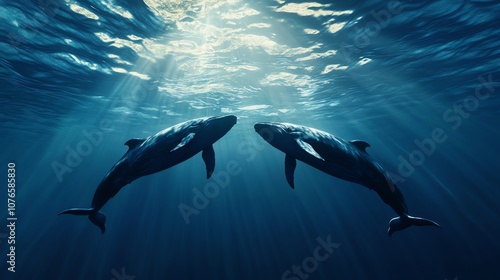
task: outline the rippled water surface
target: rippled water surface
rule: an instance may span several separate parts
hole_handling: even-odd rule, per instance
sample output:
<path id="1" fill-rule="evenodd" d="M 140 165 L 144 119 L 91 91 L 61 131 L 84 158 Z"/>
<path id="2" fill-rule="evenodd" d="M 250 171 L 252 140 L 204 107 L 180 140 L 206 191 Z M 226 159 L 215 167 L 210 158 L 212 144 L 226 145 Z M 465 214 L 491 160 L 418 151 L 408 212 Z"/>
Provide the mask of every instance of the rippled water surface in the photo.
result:
<path id="1" fill-rule="evenodd" d="M 2 168 L 14 161 L 17 175 L 16 200 L 16 273 L 7 272 L 8 234 L 5 226 L 0 227 L 1 279 L 436 279 L 500 279 L 500 247 L 498 149 L 500 110 L 500 4 L 496 1 L 327 1 L 309 2 L 228 0 L 224 1 L 124 1 L 23 0 L 0 2 L 0 136 Z M 214 146 L 217 163 L 215 173 L 227 171 L 227 162 L 236 163 L 241 170 L 186 222 L 178 207 L 193 204 L 197 193 L 211 183 L 222 185 L 214 178 L 206 180 L 204 163 L 199 155 L 165 171 L 133 181 L 103 208 L 109 220 L 104 235 L 84 217 L 56 215 L 69 207 L 88 207 L 99 181 L 127 150 L 123 143 L 131 138 L 144 138 L 174 124 L 193 118 L 225 114 L 238 115 L 238 124 Z M 293 191 L 285 181 L 283 162 L 285 156 L 254 133 L 253 123 L 261 121 L 291 122 L 317 128 L 348 140 L 361 139 L 370 143 L 369 154 L 394 177 L 406 199 L 411 214 L 437 220 L 443 228 L 411 228 L 387 237 L 387 222 L 396 215 L 373 191 L 329 176 L 299 161 Z M 329 240 L 336 245 L 323 261 L 316 258 L 317 245 Z M 7 224 L 7 185 L 0 190 L 1 223 Z M 76 160 L 72 151 L 80 151 L 90 135 L 100 135 Z"/>

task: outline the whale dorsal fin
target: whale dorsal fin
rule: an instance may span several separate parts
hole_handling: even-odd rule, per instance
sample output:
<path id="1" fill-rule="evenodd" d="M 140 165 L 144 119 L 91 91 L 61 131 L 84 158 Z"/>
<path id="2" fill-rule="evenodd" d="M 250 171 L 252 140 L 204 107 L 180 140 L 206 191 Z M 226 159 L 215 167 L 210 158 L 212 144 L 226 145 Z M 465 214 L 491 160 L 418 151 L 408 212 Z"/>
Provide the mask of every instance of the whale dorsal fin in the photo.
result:
<path id="1" fill-rule="evenodd" d="M 172 152 L 184 146 L 194 138 L 195 134 L 196 133 L 190 133 L 186 136 L 185 136 L 177 146 L 173 148 L 170 152 Z"/>
<path id="2" fill-rule="evenodd" d="M 144 139 L 142 139 L 134 138 L 129 140 L 123 145 L 127 145 L 129 148 L 129 152 L 132 148 L 133 149 L 141 144 L 146 140 Z"/>
<path id="3" fill-rule="evenodd" d="M 353 140 L 349 142 L 354 145 L 357 149 L 366 153 L 367 153 L 366 150 L 367 147 L 371 147 L 370 146 L 367 142 L 359 140 Z"/>
<path id="4" fill-rule="evenodd" d="M 286 179 L 292 189 L 294 189 L 294 173 L 296 166 L 296 159 L 290 155 L 288 154 L 286 154 L 285 159 L 285 171 Z"/>
<path id="5" fill-rule="evenodd" d="M 309 143 L 305 142 L 304 141 L 300 139 L 296 139 L 296 141 L 301 148 L 308 153 L 313 156 L 323 161 L 325 161 L 314 149 Z"/>

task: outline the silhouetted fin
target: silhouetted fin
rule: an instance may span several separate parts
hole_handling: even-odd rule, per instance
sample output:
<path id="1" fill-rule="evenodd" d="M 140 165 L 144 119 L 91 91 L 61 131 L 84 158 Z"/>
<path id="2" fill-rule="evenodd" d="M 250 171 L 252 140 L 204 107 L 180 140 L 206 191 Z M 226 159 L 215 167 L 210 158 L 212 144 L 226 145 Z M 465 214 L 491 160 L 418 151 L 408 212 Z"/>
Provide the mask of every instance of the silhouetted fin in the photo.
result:
<path id="1" fill-rule="evenodd" d="M 104 234 L 106 227 L 105 228 L 106 217 L 102 212 L 94 210 L 93 208 L 73 208 L 61 212 L 59 215 L 63 214 L 82 215 L 88 215 L 88 218 L 90 221 L 101 229 L 102 234 Z"/>
<path id="2" fill-rule="evenodd" d="M 202 151 L 202 157 L 205 163 L 206 167 L 207 175 L 207 179 L 210 178 L 214 170 L 215 166 L 215 153 L 212 145 L 211 145 Z"/>
<path id="3" fill-rule="evenodd" d="M 296 159 L 288 154 L 286 154 L 285 159 L 285 173 L 287 181 L 291 187 L 293 190 L 294 188 L 294 173 L 296 166 Z"/>
<path id="4" fill-rule="evenodd" d="M 132 148 L 133 149 L 141 144 L 146 140 L 144 139 L 142 139 L 134 138 L 129 140 L 123 145 L 127 145 L 129 148 L 129 152 Z"/>
<path id="5" fill-rule="evenodd" d="M 196 133 L 190 133 L 185 137 L 183 138 L 179 144 L 170 151 L 171 152 L 172 152 L 184 146 L 188 143 L 194 138 L 195 134 Z"/>
<path id="6" fill-rule="evenodd" d="M 388 235 L 391 236 L 394 232 L 402 230 L 407 228 L 413 225 L 416 226 L 433 226 L 440 227 L 440 225 L 433 221 L 428 219 L 417 217 L 413 217 L 405 214 L 405 215 L 391 219 L 389 224 Z"/>
<path id="7" fill-rule="evenodd" d="M 357 149 L 366 153 L 367 153 L 366 150 L 367 147 L 371 147 L 370 146 L 367 142 L 359 140 L 353 140 L 349 142 L 354 145 Z"/>
<path id="8" fill-rule="evenodd" d="M 314 149 L 309 143 L 305 142 L 300 139 L 296 139 L 296 141 L 301 148 L 305 151 L 307 152 L 311 155 L 321 160 L 325 161 Z"/>

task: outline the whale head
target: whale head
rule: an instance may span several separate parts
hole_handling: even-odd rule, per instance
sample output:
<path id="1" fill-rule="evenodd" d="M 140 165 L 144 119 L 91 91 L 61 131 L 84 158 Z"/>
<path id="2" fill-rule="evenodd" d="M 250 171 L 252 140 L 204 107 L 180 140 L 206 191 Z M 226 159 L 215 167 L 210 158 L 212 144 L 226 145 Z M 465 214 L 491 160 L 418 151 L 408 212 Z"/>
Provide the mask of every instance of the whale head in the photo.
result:
<path id="1" fill-rule="evenodd" d="M 178 125 L 178 129 L 174 126 L 170 131 L 174 132 L 178 132 L 176 137 L 182 140 L 179 145 L 175 150 L 189 142 L 196 143 L 203 145 L 209 144 L 210 145 L 214 143 L 221 138 L 236 124 L 237 120 L 236 116 L 232 115 L 224 115 L 222 116 L 217 116 L 201 118 L 192 120 Z"/>
<path id="2" fill-rule="evenodd" d="M 255 131 L 267 142 L 276 148 L 286 153 L 293 152 L 292 150 L 298 151 L 300 147 L 297 143 L 297 139 L 304 139 L 305 135 L 304 131 L 302 127 L 291 124 L 286 123 L 268 122 L 259 122 L 254 125 Z"/>
<path id="3" fill-rule="evenodd" d="M 338 153 L 341 157 L 349 143 L 323 131 L 309 127 L 287 123 L 267 122 L 259 122 L 254 125 L 255 131 L 267 142 L 277 149 L 294 158 L 316 166 L 319 162 L 323 162 L 330 160 Z M 323 164 L 321 166 L 327 166 Z"/>
<path id="4" fill-rule="evenodd" d="M 208 131 L 209 133 L 202 135 L 212 138 L 214 142 L 219 139 L 227 133 L 237 122 L 237 117 L 233 115 L 225 115 L 221 116 L 207 117 L 202 123 L 203 127 L 204 125 L 203 131 Z"/>
<path id="5" fill-rule="evenodd" d="M 290 138 L 290 132 L 292 132 L 288 126 L 284 123 L 268 122 L 259 122 L 254 125 L 255 131 L 266 141 L 271 144 L 281 142 L 285 140 Z"/>

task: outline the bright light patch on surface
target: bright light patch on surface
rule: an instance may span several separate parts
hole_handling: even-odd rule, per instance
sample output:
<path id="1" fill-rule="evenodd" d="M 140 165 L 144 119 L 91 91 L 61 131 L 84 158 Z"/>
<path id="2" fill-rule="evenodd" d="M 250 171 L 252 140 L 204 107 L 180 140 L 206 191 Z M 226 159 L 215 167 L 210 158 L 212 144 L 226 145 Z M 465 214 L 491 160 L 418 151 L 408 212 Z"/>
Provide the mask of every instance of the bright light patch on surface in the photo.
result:
<path id="1" fill-rule="evenodd" d="M 129 19 L 133 19 L 133 18 L 132 14 L 122 7 L 113 2 L 115 1 L 113 1 L 105 0 L 100 2 L 108 8 L 108 9 L 125 18 Z"/>
<path id="2" fill-rule="evenodd" d="M 364 58 L 362 59 L 356 64 L 360 65 L 364 65 L 372 61 L 372 59 L 368 58 Z"/>
<path id="3" fill-rule="evenodd" d="M 320 32 L 319 30 L 307 28 L 305 30 L 304 28 L 304 33 L 312 35 L 319 34 Z"/>
<path id="4" fill-rule="evenodd" d="M 311 79 L 311 77 L 307 75 L 299 75 L 286 72 L 276 73 L 270 74 L 260 81 L 260 84 L 264 86 L 280 86 L 289 87 L 293 88 L 299 92 L 301 96 L 305 97 L 309 96 L 315 92 L 318 83 Z"/>
<path id="5" fill-rule="evenodd" d="M 237 48 L 243 47 L 254 48 L 262 48 L 267 54 L 272 55 L 280 54 L 284 47 L 273 41 L 267 37 L 259 35 L 251 34 L 242 34 L 239 36 L 234 38 L 234 43 Z"/>
<path id="6" fill-rule="evenodd" d="M 116 72 L 117 73 L 121 73 L 126 74 L 127 72 L 127 70 L 122 68 L 116 67 L 112 67 L 112 71 Z"/>
<path id="7" fill-rule="evenodd" d="M 110 45 L 118 48 L 127 47 L 128 47 L 135 51 L 137 53 L 144 49 L 141 45 L 133 43 L 133 42 L 126 40 L 118 38 L 113 38 L 108 35 L 108 34 L 101 32 L 97 32 L 95 33 L 94 33 L 100 40 L 106 43 L 114 42 Z"/>
<path id="8" fill-rule="evenodd" d="M 114 59 L 114 61 L 120 64 L 131 65 L 133 64 L 120 58 L 118 55 L 114 54 L 108 54 L 108 57 Z"/>
<path id="9" fill-rule="evenodd" d="M 236 112 L 232 110 L 232 109 L 224 107 L 221 108 L 221 113 L 225 114 L 234 113 Z"/>
<path id="10" fill-rule="evenodd" d="M 300 16 L 311 16 L 315 17 L 328 16 L 337 16 L 341 15 L 350 14 L 354 11 L 351 10 L 339 11 L 324 9 L 330 6 L 329 4 L 324 4 L 313 2 L 307 2 L 305 3 L 288 3 L 283 6 L 276 9 L 275 11 L 278 12 L 290 13 L 294 13 Z"/>
<path id="11" fill-rule="evenodd" d="M 272 26 L 271 24 L 265 23 L 253 23 L 248 26 L 248 28 L 271 28 Z"/>
<path id="12" fill-rule="evenodd" d="M 259 15 L 260 13 L 257 11 L 256 10 L 245 7 L 238 10 L 229 12 L 222 14 L 222 18 L 224 19 L 231 20 L 238 20 L 246 17 L 251 16 Z"/>
<path id="13" fill-rule="evenodd" d="M 143 38 L 137 36 L 132 34 L 133 35 L 127 35 L 127 37 L 131 40 L 137 41 L 138 40 L 142 40 Z"/>
<path id="14" fill-rule="evenodd" d="M 329 106 L 333 107 L 339 105 L 340 103 L 340 101 L 334 101 L 330 103 Z"/>
<path id="15" fill-rule="evenodd" d="M 145 0 L 144 3 L 154 12 L 156 16 L 159 16 L 163 18 L 167 21 L 171 21 L 175 22 L 180 20 L 186 17 L 186 13 L 188 8 L 189 8 L 189 4 L 183 1 L 172 1 L 150 0 Z"/>
<path id="16" fill-rule="evenodd" d="M 224 69 L 228 72 L 237 72 L 241 70 L 254 71 L 261 69 L 255 66 L 247 65 L 240 65 L 238 66 L 226 66 Z"/>
<path id="17" fill-rule="evenodd" d="M 340 66 L 340 64 L 330 64 L 332 65 L 327 65 L 323 71 L 322 70 L 321 74 L 326 74 L 332 71 L 337 70 L 345 70 L 349 67 L 347 66 Z"/>
<path id="18" fill-rule="evenodd" d="M 92 70 L 102 70 L 103 68 L 98 64 L 86 61 L 86 60 L 81 59 L 76 56 L 72 54 L 67 54 L 66 57 L 69 57 L 71 61 L 77 64 L 85 66 Z"/>
<path id="19" fill-rule="evenodd" d="M 95 14 L 84 8 L 78 5 L 74 4 L 70 4 L 69 6 L 72 11 L 79 14 L 84 16 L 90 19 L 97 20 L 100 18 Z"/>
<path id="20" fill-rule="evenodd" d="M 113 40 L 108 34 L 101 32 L 96 32 L 98 33 L 94 33 L 100 40 L 106 43 L 114 41 Z"/>
<path id="21" fill-rule="evenodd" d="M 346 22 L 340 22 L 342 23 L 337 23 L 329 25 L 328 27 L 328 31 L 331 33 L 335 33 L 342 29 L 345 26 Z"/>
<path id="22" fill-rule="evenodd" d="M 150 78 L 149 76 L 144 74 L 133 71 L 129 72 L 130 75 L 137 77 L 143 80 L 149 80 Z"/>
<path id="23" fill-rule="evenodd" d="M 270 107 L 269 105 L 265 105 L 261 104 L 263 105 L 253 105 L 237 108 L 240 110 L 247 111 L 254 110 L 265 109 Z"/>
<path id="24" fill-rule="evenodd" d="M 335 50 L 329 50 L 323 53 L 313 53 L 308 56 L 296 59 L 296 61 L 305 61 L 312 60 L 320 58 L 323 58 L 335 55 L 338 52 Z"/>
<path id="25" fill-rule="evenodd" d="M 284 72 L 280 72 L 282 73 L 276 73 L 267 75 L 265 79 L 261 80 L 261 84 L 265 86 L 269 86 L 278 85 L 278 86 L 283 85 L 291 85 L 293 80 L 294 81 L 297 77 L 297 75 L 290 73 Z"/>

